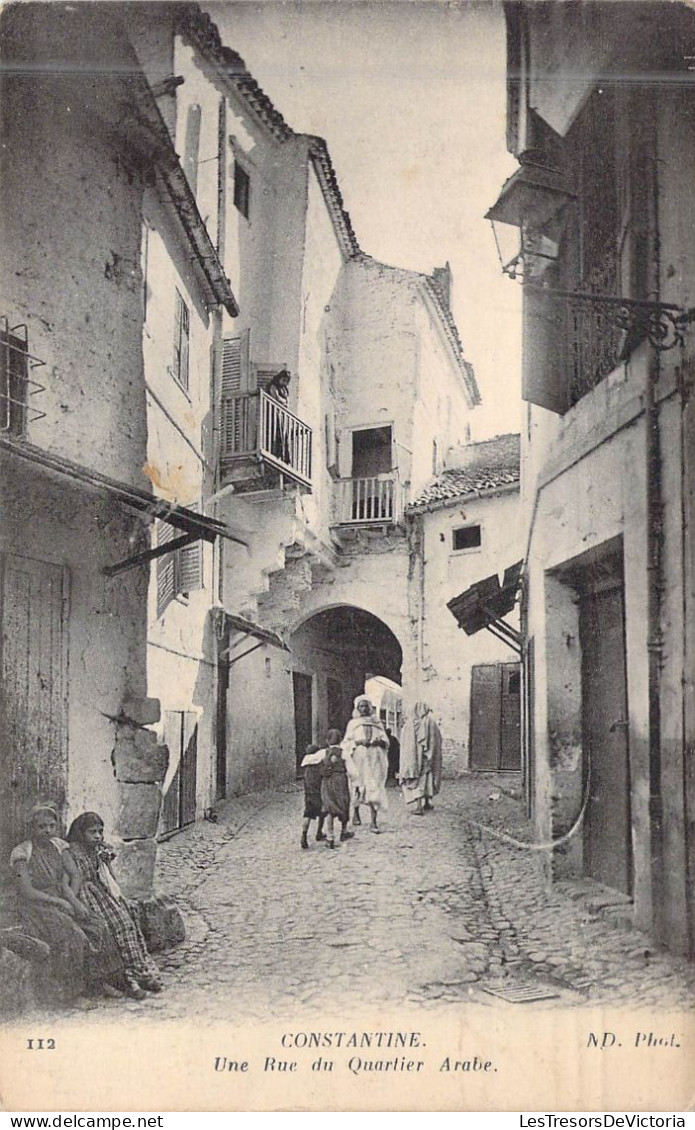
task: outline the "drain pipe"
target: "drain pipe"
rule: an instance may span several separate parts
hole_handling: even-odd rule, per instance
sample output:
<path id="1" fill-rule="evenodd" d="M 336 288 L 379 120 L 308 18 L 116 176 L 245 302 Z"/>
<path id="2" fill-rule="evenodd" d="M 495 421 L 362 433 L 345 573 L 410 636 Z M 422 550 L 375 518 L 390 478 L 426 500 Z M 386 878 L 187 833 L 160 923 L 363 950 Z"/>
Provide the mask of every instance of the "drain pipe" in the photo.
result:
<path id="1" fill-rule="evenodd" d="M 658 393 L 661 370 L 660 352 L 652 347 L 649 352 L 645 403 L 646 457 L 647 617 L 649 754 L 649 809 L 650 831 L 652 922 L 656 932 L 660 932 L 662 921 L 664 860 L 663 855 L 663 811 L 661 745 L 661 676 L 663 641 L 661 626 L 661 594 L 663 586 L 663 508 L 660 427 Z M 653 162 L 654 276 L 657 299 L 661 292 L 658 152 Z"/>

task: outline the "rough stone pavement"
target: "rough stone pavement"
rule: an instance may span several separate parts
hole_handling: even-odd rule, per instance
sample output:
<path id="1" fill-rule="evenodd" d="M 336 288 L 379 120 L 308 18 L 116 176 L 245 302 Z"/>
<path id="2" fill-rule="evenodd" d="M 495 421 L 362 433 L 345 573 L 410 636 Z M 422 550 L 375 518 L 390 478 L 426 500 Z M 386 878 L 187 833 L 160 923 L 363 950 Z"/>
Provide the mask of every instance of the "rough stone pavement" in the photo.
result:
<path id="1" fill-rule="evenodd" d="M 299 849 L 302 799 L 300 786 L 233 799 L 221 806 L 219 823 L 199 823 L 159 847 L 158 889 L 176 898 L 186 919 L 187 939 L 182 945 L 158 958 L 164 974 L 165 992 L 142 1003 L 118 1001 L 117 1008 L 164 1019 L 203 1015 L 210 1020 L 295 1019 L 363 1000 L 392 1009 L 402 1005 L 442 1009 L 467 1000 L 497 1008 L 500 999 L 483 992 L 483 985 L 520 983 L 554 992 L 557 997 L 533 1006 L 621 1004 L 637 1007 L 691 1008 L 695 996 L 695 966 L 658 950 L 641 934 L 615 916 L 614 896 L 586 880 L 546 886 L 540 853 L 520 850 L 470 826 L 470 819 L 530 839 L 514 775 L 484 775 L 445 782 L 434 811 L 419 819 L 406 814 L 399 790 L 389 790 L 390 806 L 375 837 L 364 824 L 355 837 L 332 852 L 311 837 L 309 851 Z"/>

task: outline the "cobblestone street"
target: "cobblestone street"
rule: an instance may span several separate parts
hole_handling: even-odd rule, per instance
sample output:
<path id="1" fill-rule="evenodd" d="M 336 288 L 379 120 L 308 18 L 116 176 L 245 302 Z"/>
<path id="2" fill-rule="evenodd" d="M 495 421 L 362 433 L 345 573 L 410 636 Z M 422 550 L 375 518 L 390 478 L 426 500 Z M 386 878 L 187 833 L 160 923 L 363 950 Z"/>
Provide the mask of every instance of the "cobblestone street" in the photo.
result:
<path id="1" fill-rule="evenodd" d="M 160 958 L 167 986 L 162 996 L 124 1006 L 130 1011 L 170 1019 L 203 1013 L 211 1020 L 293 1019 L 320 1009 L 342 1009 L 367 997 L 372 1005 L 442 1008 L 468 1000 L 498 1008 L 503 1003 L 482 988 L 506 980 L 555 991 L 556 996 L 533 1006 L 624 1004 L 636 1007 L 688 1008 L 695 996 L 695 968 L 654 948 L 646 937 L 625 922 L 625 907 L 610 893 L 585 881 L 559 883 L 548 892 L 542 881 L 539 853 L 519 849 L 469 824 L 471 820 L 530 838 L 514 778 L 486 776 L 446 782 L 434 812 L 421 819 L 406 815 L 399 790 L 390 790 L 390 806 L 375 837 L 364 824 L 353 839 L 331 852 L 311 838 L 308 852 L 299 847 L 302 800 L 300 787 L 232 799 L 221 808 L 219 823 L 197 824 L 160 847 L 158 888 L 176 898 L 186 919 L 187 941 Z"/>

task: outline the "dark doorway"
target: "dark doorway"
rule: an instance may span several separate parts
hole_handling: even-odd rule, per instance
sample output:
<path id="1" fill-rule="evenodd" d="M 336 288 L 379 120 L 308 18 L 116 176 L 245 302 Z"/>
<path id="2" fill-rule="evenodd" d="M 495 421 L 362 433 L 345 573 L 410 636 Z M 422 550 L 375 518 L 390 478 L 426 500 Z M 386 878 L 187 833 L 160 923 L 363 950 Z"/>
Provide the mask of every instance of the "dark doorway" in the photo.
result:
<path id="1" fill-rule="evenodd" d="M 518 771 L 521 766 L 521 751 L 520 704 L 521 686 L 520 663 L 509 663 L 474 665 L 471 672 L 470 726 L 470 768 L 479 771 Z"/>
<path id="2" fill-rule="evenodd" d="M 585 782 L 590 779 L 589 799 L 584 824 L 584 873 L 604 884 L 628 894 L 632 893 L 631 821 L 627 699 L 622 578 L 606 584 L 602 591 L 584 592 L 580 604 L 580 631 L 582 647 L 582 714 Z"/>
<path id="3" fill-rule="evenodd" d="M 177 767 L 164 797 L 160 823 L 160 835 L 165 836 L 173 833 L 194 822 L 196 813 L 198 716 L 195 712 L 166 710 L 164 714 L 164 740 L 169 750 L 171 761 L 177 761 Z"/>
<path id="4" fill-rule="evenodd" d="M 293 672 L 296 765 L 298 774 L 307 745 L 311 744 L 313 740 L 312 687 L 313 682 L 312 676 L 297 672 Z"/>
<path id="5" fill-rule="evenodd" d="M 339 679 L 328 677 L 326 682 L 327 696 L 327 729 L 335 729 L 344 732 L 350 712 L 345 709 L 343 684 Z"/>
<path id="6" fill-rule="evenodd" d="M 224 661 L 219 661 L 217 671 L 217 702 L 216 725 L 216 799 L 220 800 L 225 798 L 227 794 L 227 711 L 229 680 L 229 664 Z"/>
<path id="7" fill-rule="evenodd" d="M 357 430 L 352 432 L 352 478 L 366 478 L 392 471 L 392 433 L 391 426 Z"/>

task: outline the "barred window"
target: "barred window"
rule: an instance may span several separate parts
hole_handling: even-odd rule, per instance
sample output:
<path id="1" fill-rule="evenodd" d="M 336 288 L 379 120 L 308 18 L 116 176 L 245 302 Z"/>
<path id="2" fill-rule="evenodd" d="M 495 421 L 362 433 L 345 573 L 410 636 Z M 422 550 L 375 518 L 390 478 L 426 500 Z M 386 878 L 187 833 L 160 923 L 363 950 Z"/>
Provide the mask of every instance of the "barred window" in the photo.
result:
<path id="1" fill-rule="evenodd" d="M 26 343 L 8 331 L 0 330 L 0 432 L 16 436 L 23 435 L 26 426 L 28 371 L 28 356 Z"/>

